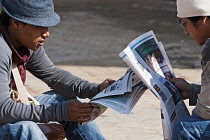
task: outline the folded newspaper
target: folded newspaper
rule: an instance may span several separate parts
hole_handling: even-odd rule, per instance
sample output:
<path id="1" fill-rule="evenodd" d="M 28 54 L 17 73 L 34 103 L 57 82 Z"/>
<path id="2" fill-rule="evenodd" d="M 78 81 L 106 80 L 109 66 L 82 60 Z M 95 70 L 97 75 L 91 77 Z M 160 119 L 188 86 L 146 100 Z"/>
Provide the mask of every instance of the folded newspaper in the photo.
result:
<path id="1" fill-rule="evenodd" d="M 131 69 L 128 69 L 124 76 L 122 77 L 111 85 L 95 96 L 88 102 L 94 107 L 93 111 L 90 122 L 91 121 L 95 119 L 99 116 L 106 111 L 107 108 L 110 108 L 122 114 L 130 114 L 131 111 L 134 107 L 140 98 L 147 88 L 145 85 L 137 76 Z M 86 122 L 82 123 L 78 123 L 81 125 L 88 123 Z"/>
<path id="2" fill-rule="evenodd" d="M 95 106 L 94 108 L 95 114 L 102 114 L 108 107 L 120 113 L 129 114 L 135 105 L 147 88 L 151 90 L 158 99 L 160 100 L 162 125 L 164 138 L 166 140 L 170 140 L 172 135 L 172 130 L 176 122 L 180 119 L 186 116 L 190 115 L 188 110 L 179 93 L 176 87 L 165 78 L 168 77 L 175 77 L 172 67 L 168 58 L 161 42 L 158 42 L 152 30 L 146 33 L 140 36 L 128 44 L 127 48 L 124 49 L 119 55 L 123 60 L 129 67 L 129 68 L 125 75 L 114 83 L 95 96 L 90 102 Z M 93 118 L 94 119 L 99 115 L 94 115 Z"/>
<path id="3" fill-rule="evenodd" d="M 139 81 L 139 79 L 132 70 L 128 70 L 126 74 L 124 76 L 108 87 L 91 99 L 90 103 L 99 104 L 105 106 L 114 110 L 122 114 L 130 114 L 131 111 L 141 96 L 144 92 L 146 88 L 146 87 L 140 79 Z"/>

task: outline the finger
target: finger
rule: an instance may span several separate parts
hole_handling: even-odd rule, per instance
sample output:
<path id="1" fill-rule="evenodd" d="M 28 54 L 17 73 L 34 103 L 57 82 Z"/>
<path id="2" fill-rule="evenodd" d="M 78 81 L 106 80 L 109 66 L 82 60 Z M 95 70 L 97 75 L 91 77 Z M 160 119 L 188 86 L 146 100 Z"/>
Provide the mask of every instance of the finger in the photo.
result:
<path id="1" fill-rule="evenodd" d="M 74 114 L 73 112 L 71 116 L 70 114 L 70 119 L 73 121 L 77 121 L 79 117 L 80 118 L 87 118 L 91 117 L 92 113 L 93 112 L 86 113 L 82 113 L 74 112 Z"/>
<path id="2" fill-rule="evenodd" d="M 175 83 L 178 81 L 176 80 L 178 79 L 174 78 L 167 77 L 166 79 L 172 83 L 176 84 Z"/>
<path id="3" fill-rule="evenodd" d="M 114 83 L 116 81 L 111 79 L 110 78 L 109 83 L 110 85 Z"/>
<path id="4" fill-rule="evenodd" d="M 74 100 L 70 100 L 69 104 L 72 106 L 79 105 L 82 103 L 78 100 L 76 99 L 72 99 Z"/>
<path id="5" fill-rule="evenodd" d="M 79 118 L 82 117 L 86 118 L 91 117 L 92 113 L 93 112 L 89 113 L 79 113 L 77 117 Z"/>
<path id="6" fill-rule="evenodd" d="M 108 78 L 103 82 L 110 84 L 110 85 L 115 82 L 115 80 Z"/>
<path id="7" fill-rule="evenodd" d="M 86 122 L 90 120 L 92 118 L 90 117 L 81 117 L 76 120 L 79 122 Z"/>
<path id="8" fill-rule="evenodd" d="M 91 116 L 98 116 L 99 114 L 99 112 L 97 111 L 93 111 L 91 114 Z"/>
<path id="9" fill-rule="evenodd" d="M 115 80 L 108 78 L 106 80 L 101 83 L 108 86 L 114 83 L 115 81 Z"/>
<path id="10" fill-rule="evenodd" d="M 75 110 L 76 111 L 79 113 L 91 113 L 93 109 L 94 108 L 77 108 L 79 109 Z"/>
<path id="11" fill-rule="evenodd" d="M 80 108 L 92 108 L 90 103 L 80 103 L 80 105 L 79 103 L 77 107 Z"/>

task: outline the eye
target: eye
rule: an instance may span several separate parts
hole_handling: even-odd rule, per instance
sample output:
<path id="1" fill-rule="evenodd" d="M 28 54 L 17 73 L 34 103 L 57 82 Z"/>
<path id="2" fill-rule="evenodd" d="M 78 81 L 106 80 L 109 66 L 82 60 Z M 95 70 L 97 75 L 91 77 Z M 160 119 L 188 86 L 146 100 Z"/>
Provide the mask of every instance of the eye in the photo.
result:
<path id="1" fill-rule="evenodd" d="M 186 28 L 186 24 L 188 20 L 188 18 L 187 18 L 183 21 L 180 20 L 180 24 L 185 30 Z"/>

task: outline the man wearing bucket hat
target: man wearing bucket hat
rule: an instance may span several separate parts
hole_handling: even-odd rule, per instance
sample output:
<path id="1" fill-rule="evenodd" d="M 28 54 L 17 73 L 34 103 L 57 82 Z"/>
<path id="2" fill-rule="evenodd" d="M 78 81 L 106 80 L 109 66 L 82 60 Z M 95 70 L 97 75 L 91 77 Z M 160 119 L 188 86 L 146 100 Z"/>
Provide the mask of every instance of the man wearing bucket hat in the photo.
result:
<path id="1" fill-rule="evenodd" d="M 58 68 L 50 61 L 45 52 L 43 46 L 46 38 L 50 36 L 48 28 L 49 27 L 57 25 L 60 21 L 60 17 L 54 12 L 54 6 L 52 0 L 1 0 L 2 12 L 0 16 L 0 95 L 0 139 L 4 140 L 7 139 L 25 139 L 44 140 L 46 138 L 35 122 L 41 122 L 45 123 L 51 121 L 56 121 L 61 123 L 64 127 L 67 139 L 74 139 L 78 140 L 83 139 L 91 140 L 98 139 L 96 140 L 104 139 L 94 121 L 78 127 L 78 122 L 85 122 L 89 120 L 93 109 L 89 103 L 82 103 L 76 99 L 77 97 L 84 98 L 91 98 L 113 82 L 110 78 L 99 84 L 91 83 L 75 76 L 68 72 Z M 45 82 L 53 90 L 42 94 L 35 98 L 41 103 L 37 106 L 18 103 L 10 98 L 10 90 L 16 87 L 11 71 L 13 63 L 17 64 L 20 75 L 23 82 L 24 83 L 26 79 L 26 69 L 35 76 Z"/>
<path id="2" fill-rule="evenodd" d="M 173 134 L 172 139 L 176 140 L 189 139 L 194 140 L 201 139 L 205 140 L 210 139 L 210 6 L 210 0 L 177 0 L 177 10 L 178 14 L 177 15 L 184 30 L 184 33 L 189 36 L 196 41 L 198 45 L 205 45 L 202 54 L 202 58 L 201 63 L 202 67 L 201 84 L 202 85 L 190 84 L 182 78 L 167 78 L 180 90 L 181 96 L 185 99 L 189 99 L 190 105 L 196 105 L 192 113 L 192 116 L 185 117 L 178 122 L 173 129 Z"/>

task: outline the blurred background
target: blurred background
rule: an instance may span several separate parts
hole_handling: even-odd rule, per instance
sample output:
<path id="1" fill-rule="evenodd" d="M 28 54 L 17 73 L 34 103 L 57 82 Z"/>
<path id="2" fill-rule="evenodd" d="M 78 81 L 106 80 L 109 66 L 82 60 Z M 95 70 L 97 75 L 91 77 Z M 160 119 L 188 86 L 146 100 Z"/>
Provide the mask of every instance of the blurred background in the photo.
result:
<path id="1" fill-rule="evenodd" d="M 125 67 L 126 65 L 121 59 L 118 54 L 134 39 L 140 35 L 148 31 L 153 30 L 158 40 L 162 42 L 164 46 L 173 67 L 174 68 L 200 68 L 200 62 L 202 46 L 197 46 L 194 40 L 190 39 L 190 37 L 185 35 L 176 15 L 176 4 L 175 0 L 129 0 L 54 0 L 55 6 L 55 10 L 61 17 L 61 23 L 54 27 L 50 28 L 51 36 L 47 41 L 45 45 L 46 51 L 50 58 L 55 64 L 95 66 L 116 66 Z"/>

